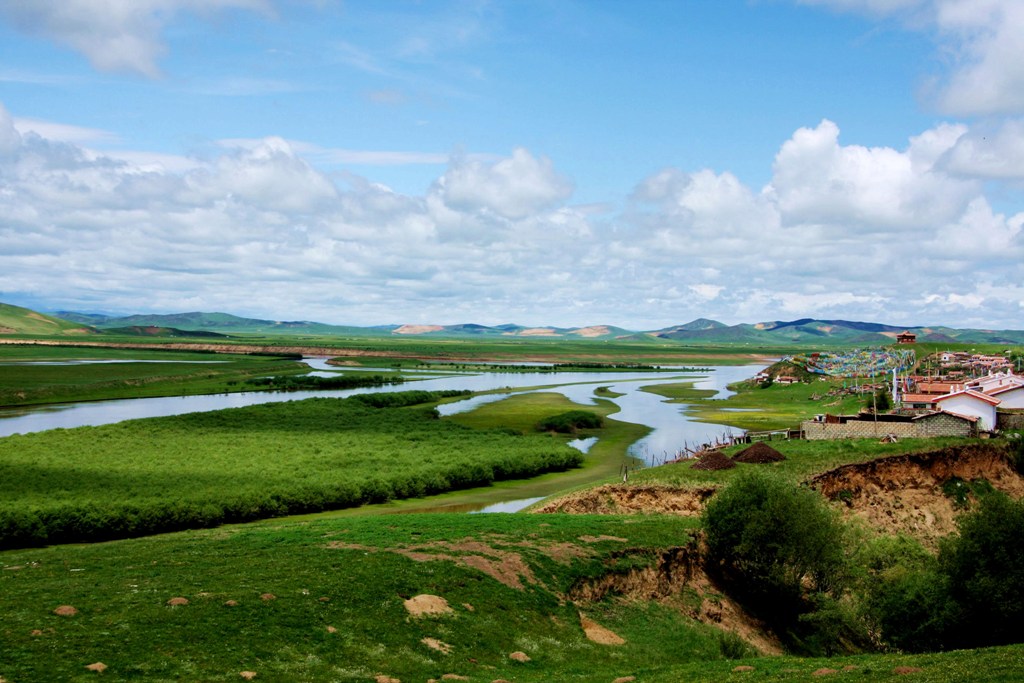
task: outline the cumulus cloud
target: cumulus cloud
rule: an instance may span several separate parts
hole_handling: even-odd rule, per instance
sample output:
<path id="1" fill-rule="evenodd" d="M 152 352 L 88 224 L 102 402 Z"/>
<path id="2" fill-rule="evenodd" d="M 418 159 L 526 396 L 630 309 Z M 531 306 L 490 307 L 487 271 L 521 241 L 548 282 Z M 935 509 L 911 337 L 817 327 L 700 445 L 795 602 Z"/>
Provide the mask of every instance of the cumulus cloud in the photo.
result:
<path id="1" fill-rule="evenodd" d="M 0 2 L 0 16 L 4 16 L 16 27 L 26 32 L 43 36 L 84 54 L 98 70 L 133 72 L 149 77 L 159 76 L 157 60 L 167 50 L 160 36 L 164 28 L 178 12 L 190 12 L 205 15 L 227 9 L 240 9 L 267 12 L 271 9 L 267 0 L 34 0 L 30 2 Z"/>
<path id="2" fill-rule="evenodd" d="M 1024 119 L 1013 119 L 996 123 L 988 122 L 980 124 L 957 139 L 955 144 L 948 149 L 939 161 L 942 168 L 950 173 L 963 176 L 999 180 L 1024 180 Z"/>
<path id="3" fill-rule="evenodd" d="M 492 163 L 477 160 L 457 159 L 436 184 L 434 190 L 447 207 L 461 211 L 491 211 L 508 219 L 518 219 L 552 207 L 568 198 L 573 190 L 571 182 L 556 172 L 551 161 L 544 157 L 535 157 L 527 149 L 516 148 L 511 157 Z"/>
<path id="4" fill-rule="evenodd" d="M 786 222 L 834 225 L 866 231 L 886 231 L 897 229 L 920 228 L 951 220 L 978 190 L 974 183 L 931 172 L 935 159 L 956 142 L 958 129 L 946 127 L 924 134 L 903 151 L 886 147 L 870 148 L 857 145 L 842 146 L 839 142 L 839 127 L 834 123 L 825 119 L 815 128 L 801 128 L 784 144 L 775 159 L 773 179 L 768 191 L 777 202 Z"/>
<path id="5" fill-rule="evenodd" d="M 985 185 L 952 169 L 957 147 L 974 132 L 962 126 L 940 125 L 909 140 L 903 150 L 842 145 L 837 124 L 827 122 L 797 132 L 780 146 L 771 183 L 758 191 L 727 172 L 666 168 L 636 183 L 628 207 L 618 212 L 570 205 L 571 186 L 549 160 L 523 148 L 502 159 L 454 159 L 424 195 L 406 194 L 349 173 L 342 185 L 307 161 L 296 144 L 277 138 L 226 142 L 207 158 L 172 168 L 107 155 L 15 126 L 15 120 L 0 104 L 0 293 L 59 301 L 61 307 L 125 311 L 224 310 L 243 315 L 360 324 L 395 322 L 445 323 L 610 324 L 649 329 L 709 316 L 736 323 L 813 316 L 903 322 L 973 324 L 1012 327 L 1022 311 L 1024 270 L 1024 213 L 1001 212 L 984 194 Z M 906 200 L 925 195 L 930 187 L 947 196 L 920 210 Z M 59 133 L 60 127 L 37 126 L 38 131 Z"/>

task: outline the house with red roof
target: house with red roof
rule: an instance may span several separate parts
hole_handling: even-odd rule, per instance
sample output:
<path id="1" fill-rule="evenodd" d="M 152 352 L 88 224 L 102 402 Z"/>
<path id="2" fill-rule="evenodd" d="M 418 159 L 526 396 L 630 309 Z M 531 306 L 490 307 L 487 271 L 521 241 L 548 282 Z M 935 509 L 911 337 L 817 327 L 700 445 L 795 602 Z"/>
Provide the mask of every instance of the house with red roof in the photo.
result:
<path id="1" fill-rule="evenodd" d="M 934 398 L 934 404 L 937 409 L 957 415 L 978 418 L 979 428 L 984 431 L 993 431 L 996 426 L 996 408 L 1001 402 L 1000 398 L 972 389 L 965 389 Z"/>

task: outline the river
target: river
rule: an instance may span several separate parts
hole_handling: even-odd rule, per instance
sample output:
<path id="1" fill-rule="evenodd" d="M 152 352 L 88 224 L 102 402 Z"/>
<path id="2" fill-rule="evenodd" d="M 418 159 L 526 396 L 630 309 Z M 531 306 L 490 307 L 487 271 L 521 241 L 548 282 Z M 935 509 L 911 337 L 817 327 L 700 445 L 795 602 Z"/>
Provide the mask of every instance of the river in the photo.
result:
<path id="1" fill-rule="evenodd" d="M 652 433 L 631 448 L 631 452 L 652 464 L 687 444 L 691 445 L 707 441 L 730 431 L 728 426 L 691 422 L 682 411 L 686 405 L 665 403 L 661 397 L 639 390 L 643 386 L 692 380 L 697 388 L 718 390 L 717 398 L 727 396 L 726 384 L 753 376 L 763 366 L 720 366 L 706 371 L 686 372 L 681 369 L 667 369 L 651 372 L 523 372 L 423 373 L 425 378 L 400 385 L 332 391 L 248 392 L 208 395 L 110 400 L 0 409 L 0 437 L 51 429 L 103 425 L 131 419 L 167 416 L 315 397 L 344 397 L 367 392 L 390 392 L 414 389 L 433 390 L 509 391 L 442 405 L 439 412 L 445 415 L 468 409 L 485 402 L 500 400 L 527 387 L 544 387 L 536 390 L 557 392 L 580 404 L 594 404 L 596 387 L 605 387 L 624 395 L 609 399 L 621 408 L 614 419 L 645 425 L 653 429 Z M 328 374 L 341 369 L 327 364 L 324 359 L 305 359 L 316 374 Z"/>
<path id="2" fill-rule="evenodd" d="M 613 419 L 648 426 L 653 431 L 630 447 L 629 453 L 651 467 L 674 457 L 685 446 L 695 446 L 735 432 L 730 426 L 692 422 L 685 413 L 686 404 L 666 403 L 664 398 L 640 389 L 645 386 L 691 381 L 697 389 L 716 390 L 715 398 L 724 398 L 731 394 L 726 385 L 754 376 L 764 365 L 720 366 L 698 371 L 674 368 L 651 371 L 587 372 L 492 372 L 416 371 L 408 374 L 424 376 L 401 385 L 345 390 L 278 392 L 247 392 L 209 395 L 111 400 L 0 409 L 0 437 L 54 429 L 109 424 L 132 419 L 168 416 L 316 397 L 347 397 L 358 393 L 403 391 L 408 389 L 491 391 L 496 392 L 438 406 L 441 415 L 450 415 L 524 391 L 558 392 L 582 406 L 595 404 L 597 387 L 604 387 L 621 396 L 600 397 L 616 404 L 620 410 L 612 415 Z M 326 359 L 306 358 L 306 362 L 316 375 L 328 375 L 353 368 L 340 368 L 326 364 Z M 501 501 L 480 511 L 513 511 L 536 501 L 535 499 Z M 586 452 L 595 442 L 593 438 L 571 444 Z"/>

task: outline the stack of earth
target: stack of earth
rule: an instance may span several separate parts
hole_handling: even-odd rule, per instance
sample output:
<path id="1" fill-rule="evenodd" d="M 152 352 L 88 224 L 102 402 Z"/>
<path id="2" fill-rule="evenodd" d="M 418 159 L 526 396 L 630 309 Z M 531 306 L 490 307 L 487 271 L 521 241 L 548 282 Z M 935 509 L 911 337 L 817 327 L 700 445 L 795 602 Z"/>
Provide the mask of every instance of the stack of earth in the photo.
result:
<path id="1" fill-rule="evenodd" d="M 787 458 L 770 446 L 762 442 L 759 442 L 752 445 L 732 457 L 734 461 L 740 463 L 764 464 L 782 461 Z"/>
<path id="2" fill-rule="evenodd" d="M 700 470 L 722 470 L 736 467 L 736 464 L 720 451 L 714 450 L 705 452 L 698 456 L 698 461 L 691 466 L 691 469 Z"/>

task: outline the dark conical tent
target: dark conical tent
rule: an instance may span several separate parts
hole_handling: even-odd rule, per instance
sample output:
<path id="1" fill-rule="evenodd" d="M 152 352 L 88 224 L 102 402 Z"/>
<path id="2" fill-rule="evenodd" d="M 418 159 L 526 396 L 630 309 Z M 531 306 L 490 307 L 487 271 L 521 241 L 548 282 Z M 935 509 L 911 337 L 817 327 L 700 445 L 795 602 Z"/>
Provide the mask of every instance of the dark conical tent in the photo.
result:
<path id="1" fill-rule="evenodd" d="M 735 462 L 744 463 L 762 464 L 782 461 L 786 459 L 780 452 L 763 442 L 759 442 L 752 445 L 732 457 Z"/>
<path id="2" fill-rule="evenodd" d="M 700 470 L 722 470 L 736 467 L 736 464 L 725 455 L 717 450 L 712 450 L 700 455 L 696 463 L 691 466 L 691 469 Z"/>

